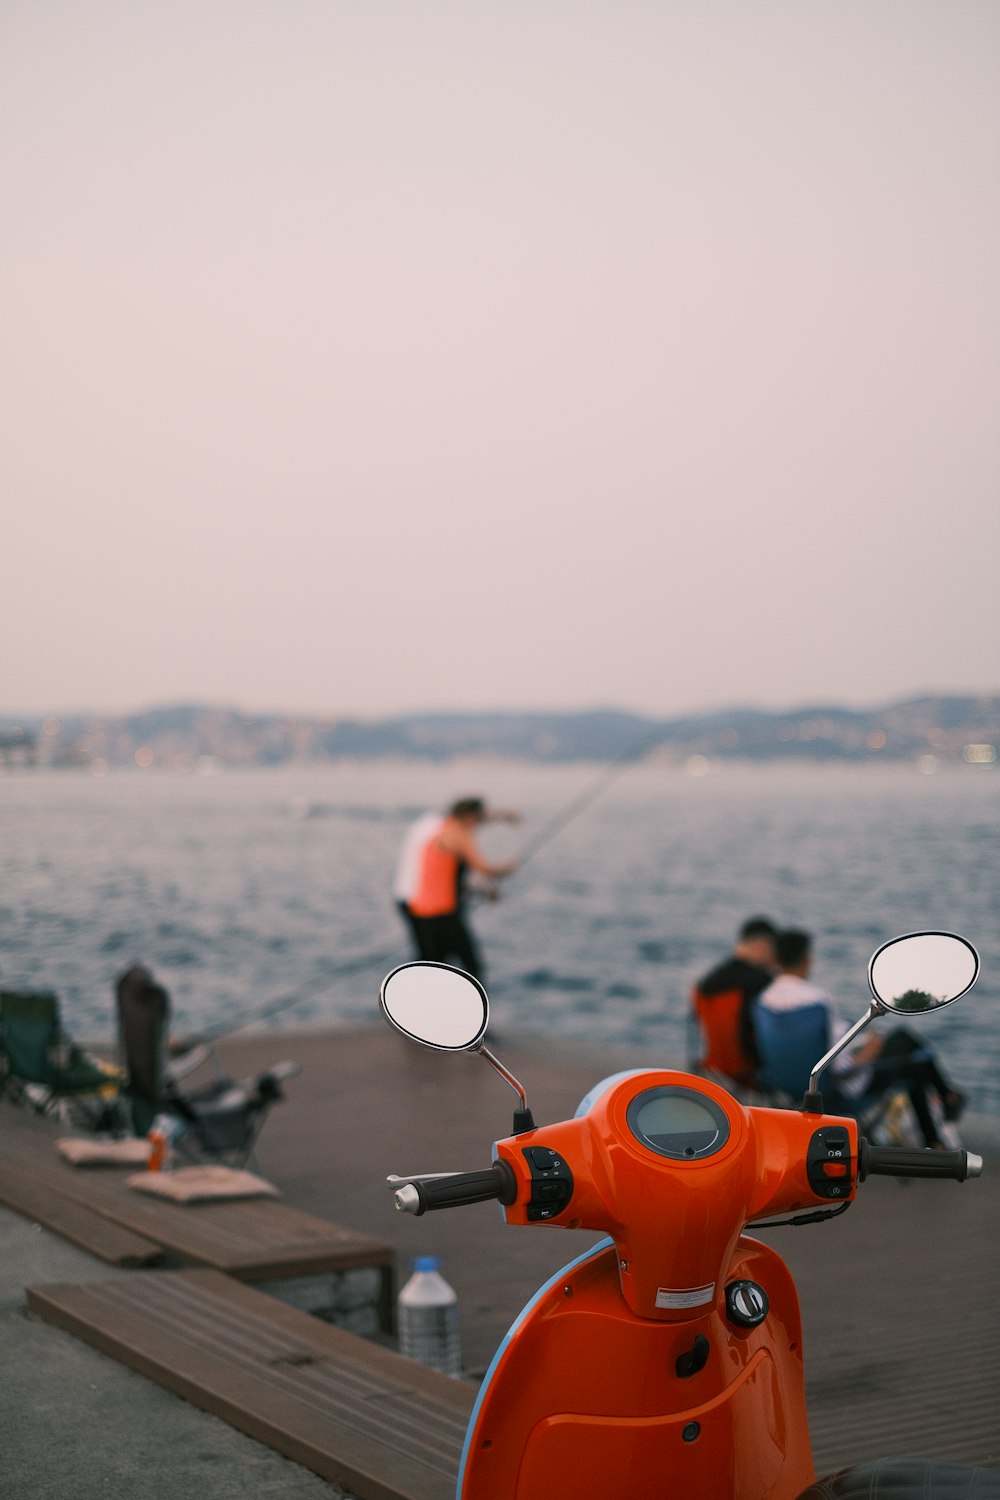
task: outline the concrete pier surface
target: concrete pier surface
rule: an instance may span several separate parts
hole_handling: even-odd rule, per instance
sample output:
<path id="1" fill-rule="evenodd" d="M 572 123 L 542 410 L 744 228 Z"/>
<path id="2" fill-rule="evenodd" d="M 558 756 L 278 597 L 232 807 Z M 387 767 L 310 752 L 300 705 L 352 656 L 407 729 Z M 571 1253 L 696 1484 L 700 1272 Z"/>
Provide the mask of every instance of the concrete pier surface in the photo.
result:
<path id="1" fill-rule="evenodd" d="M 892 1453 L 1000 1466 L 1000 1331 L 994 1287 L 1000 1219 L 1000 1120 L 976 1118 L 961 1122 L 964 1144 L 985 1156 L 984 1175 L 966 1184 L 870 1179 L 847 1214 L 825 1224 L 767 1232 L 796 1279 L 802 1306 L 811 1434 L 818 1472 Z M 240 1033 L 218 1043 L 220 1061 L 237 1078 L 287 1056 L 302 1066 L 265 1125 L 258 1147 L 258 1167 L 291 1205 L 390 1240 L 397 1248 L 401 1280 L 415 1255 L 436 1253 L 459 1297 L 465 1369 L 470 1379 L 481 1375 L 509 1324 L 541 1282 L 599 1237 L 578 1231 L 506 1228 L 494 1203 L 413 1218 L 395 1213 L 386 1174 L 477 1169 L 489 1164 L 492 1140 L 509 1133 L 515 1095 L 480 1057 L 428 1052 L 377 1023 L 359 1028 Z M 7 1353 L 0 1427 L 5 1496 L 101 1496 L 124 1489 L 133 1500 L 155 1500 L 191 1491 L 208 1500 L 254 1494 L 301 1500 L 337 1493 L 322 1481 L 23 1311 L 23 1285 L 143 1272 L 115 1272 L 3 1210 L 0 1214 L 0 1330 Z M 569 1117 L 594 1082 L 623 1067 L 678 1066 L 678 1060 L 568 1043 L 559 1036 L 493 1036 L 491 1048 L 525 1085 L 537 1125 Z"/>
<path id="2" fill-rule="evenodd" d="M 0 1343 L 4 1364 L 0 1387 L 0 1493 L 4 1500 L 107 1500 L 110 1496 L 135 1500 L 174 1500 L 193 1495 L 199 1500 L 335 1500 L 337 1493 L 324 1480 L 25 1310 L 24 1286 L 59 1282 L 95 1282 L 106 1277 L 142 1275 L 111 1268 L 5 1208 L 0 1208 Z"/>

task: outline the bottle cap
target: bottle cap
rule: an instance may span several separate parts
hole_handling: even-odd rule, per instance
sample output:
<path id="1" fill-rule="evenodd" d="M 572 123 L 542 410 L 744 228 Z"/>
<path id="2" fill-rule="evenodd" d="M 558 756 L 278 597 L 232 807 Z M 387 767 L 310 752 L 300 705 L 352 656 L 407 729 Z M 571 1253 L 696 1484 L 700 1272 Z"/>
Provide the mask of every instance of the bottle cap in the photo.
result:
<path id="1" fill-rule="evenodd" d="M 413 1269 L 418 1272 L 434 1271 L 438 1269 L 441 1264 L 441 1258 L 433 1256 L 418 1256 L 413 1261 Z"/>

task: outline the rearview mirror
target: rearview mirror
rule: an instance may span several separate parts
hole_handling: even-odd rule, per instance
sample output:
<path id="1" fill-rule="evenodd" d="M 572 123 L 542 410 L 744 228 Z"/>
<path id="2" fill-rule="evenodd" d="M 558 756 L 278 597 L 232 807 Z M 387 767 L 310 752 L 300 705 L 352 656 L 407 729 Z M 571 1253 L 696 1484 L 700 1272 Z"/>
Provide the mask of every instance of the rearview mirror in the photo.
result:
<path id="1" fill-rule="evenodd" d="M 393 970 L 381 984 L 380 1007 L 392 1026 L 411 1039 L 438 1050 L 477 1050 L 482 1042 L 489 1021 L 489 1003 L 485 990 L 471 975 L 446 965 L 424 961 L 405 964 Z"/>
<path id="2" fill-rule="evenodd" d="M 394 1028 L 409 1038 L 437 1050 L 474 1052 L 482 1056 L 517 1094 L 519 1103 L 514 1112 L 513 1133 L 518 1134 L 535 1129 L 523 1086 L 486 1047 L 484 1039 L 489 1019 L 489 1000 L 481 984 L 471 975 L 447 965 L 431 961 L 415 961 L 397 967 L 386 976 L 380 990 L 380 1007 L 385 1017 Z"/>
<path id="3" fill-rule="evenodd" d="M 889 1011 L 913 1015 L 937 1009 L 958 999 L 970 989 L 978 977 L 979 961 L 977 952 L 967 940 L 956 934 L 940 932 L 921 932 L 894 938 L 876 951 L 869 964 L 869 983 L 873 994 L 881 1007 Z"/>

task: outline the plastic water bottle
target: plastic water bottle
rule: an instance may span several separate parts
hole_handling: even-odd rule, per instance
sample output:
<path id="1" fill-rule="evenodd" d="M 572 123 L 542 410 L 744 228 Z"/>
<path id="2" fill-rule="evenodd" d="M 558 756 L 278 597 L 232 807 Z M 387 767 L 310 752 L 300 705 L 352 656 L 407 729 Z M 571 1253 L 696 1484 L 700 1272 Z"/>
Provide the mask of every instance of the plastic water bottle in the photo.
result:
<path id="1" fill-rule="evenodd" d="M 431 1256 L 417 1257 L 413 1263 L 413 1274 L 400 1293 L 398 1300 L 400 1350 L 402 1354 L 452 1377 L 461 1377 L 461 1356 L 458 1303 L 455 1291 L 438 1272 L 440 1260 Z"/>
<path id="2" fill-rule="evenodd" d="M 173 1150 L 174 1144 L 184 1132 L 183 1123 L 174 1116 L 162 1114 L 155 1118 L 147 1137 L 150 1149 L 146 1168 L 153 1171 L 170 1170 L 173 1164 Z"/>

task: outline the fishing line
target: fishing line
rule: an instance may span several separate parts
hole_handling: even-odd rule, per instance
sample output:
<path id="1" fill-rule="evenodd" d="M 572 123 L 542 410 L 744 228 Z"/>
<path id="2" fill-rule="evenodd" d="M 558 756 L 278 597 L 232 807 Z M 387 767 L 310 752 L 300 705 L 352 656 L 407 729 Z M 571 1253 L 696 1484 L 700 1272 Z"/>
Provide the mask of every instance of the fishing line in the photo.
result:
<path id="1" fill-rule="evenodd" d="M 340 980 L 355 974 L 392 963 L 398 963 L 400 946 L 397 942 L 393 947 L 369 952 L 343 962 L 325 976 L 327 983 L 326 988 L 318 992 L 319 999 Z M 194 1040 L 218 1040 L 272 1017 L 293 1006 L 301 1003 L 302 995 L 295 995 L 282 997 L 253 1010 L 233 1025 L 200 1033 Z"/>

